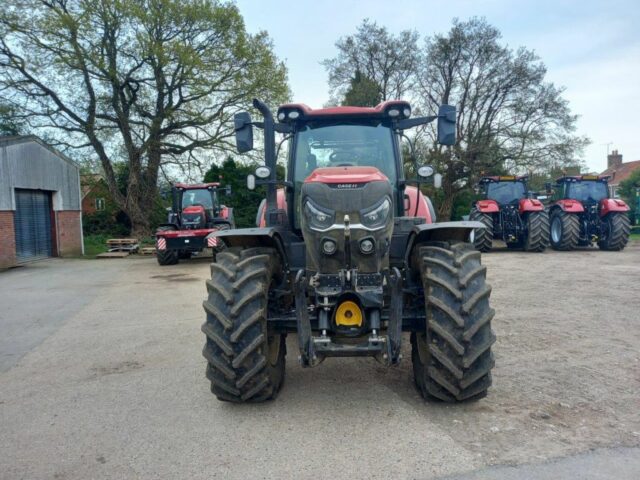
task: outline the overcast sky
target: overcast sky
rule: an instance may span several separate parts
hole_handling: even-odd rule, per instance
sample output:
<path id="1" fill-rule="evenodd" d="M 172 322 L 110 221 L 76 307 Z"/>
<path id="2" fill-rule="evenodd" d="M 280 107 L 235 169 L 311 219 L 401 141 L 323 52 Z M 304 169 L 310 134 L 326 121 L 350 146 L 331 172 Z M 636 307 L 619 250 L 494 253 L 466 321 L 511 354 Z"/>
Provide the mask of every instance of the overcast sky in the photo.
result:
<path id="1" fill-rule="evenodd" d="M 573 112 L 580 115 L 578 133 L 589 137 L 593 142 L 584 153 L 588 169 L 599 172 L 605 169 L 607 148 L 620 150 L 625 161 L 640 160 L 640 0 L 612 1 L 517 1 L 495 0 L 487 1 L 459 0 L 437 1 L 403 0 L 236 0 L 250 33 L 266 29 L 274 41 L 276 54 L 287 64 L 294 101 L 306 103 L 312 107 L 321 107 L 329 98 L 326 72 L 319 61 L 336 56 L 335 42 L 339 37 L 352 34 L 364 18 L 370 18 L 394 33 L 407 29 L 417 30 L 423 36 L 448 31 L 453 18 L 467 19 L 472 16 L 483 16 L 503 33 L 503 41 L 512 47 L 525 46 L 536 51 L 548 68 L 547 79 L 566 88 L 565 98 L 569 100 Z"/>

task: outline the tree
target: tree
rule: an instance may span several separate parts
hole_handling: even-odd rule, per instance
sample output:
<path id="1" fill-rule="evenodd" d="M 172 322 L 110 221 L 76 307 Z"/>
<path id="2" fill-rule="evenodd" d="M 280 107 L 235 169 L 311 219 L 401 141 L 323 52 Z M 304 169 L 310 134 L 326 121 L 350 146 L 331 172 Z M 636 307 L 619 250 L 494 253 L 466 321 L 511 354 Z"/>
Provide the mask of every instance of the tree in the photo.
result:
<path id="1" fill-rule="evenodd" d="M 622 199 L 628 204 L 631 209 L 630 215 L 631 219 L 639 217 L 639 212 L 637 211 L 638 203 L 638 197 L 640 197 L 640 169 L 637 169 L 631 173 L 628 178 L 622 181 L 617 188 L 617 192 Z"/>
<path id="2" fill-rule="evenodd" d="M 564 90 L 545 80 L 546 67 L 532 51 L 522 48 L 515 50 L 500 44 L 501 33 L 483 19 L 474 18 L 465 22 L 454 20 L 452 29 L 445 35 L 437 35 L 427 38 L 416 80 L 415 98 L 425 99 L 420 106 L 425 111 L 434 112 L 440 104 L 452 104 L 457 106 L 457 144 L 452 148 L 444 148 L 435 144 L 435 129 L 433 125 L 423 130 L 428 156 L 443 172 L 444 202 L 437 207 L 441 216 L 449 217 L 456 195 L 469 187 L 483 174 L 495 174 L 505 170 L 513 173 L 544 170 L 568 164 L 579 163 L 577 157 L 588 143 L 588 139 L 574 135 L 577 116 L 572 114 L 567 101 L 562 96 Z"/>
<path id="3" fill-rule="evenodd" d="M 377 84 L 372 80 L 363 75 L 359 70 L 356 70 L 354 77 L 351 81 L 350 88 L 346 91 L 344 100 L 342 102 L 342 106 L 350 106 L 373 107 L 377 105 L 381 99 L 380 93 Z"/>
<path id="4" fill-rule="evenodd" d="M 196 165 L 205 154 L 219 155 L 231 149 L 234 113 L 249 106 L 253 96 L 274 102 L 288 98 L 286 67 L 273 55 L 271 43 L 265 31 L 252 36 L 246 32 L 242 17 L 235 5 L 217 0 L 121 0 L 69 1 L 9 0 L 0 12 L 0 89 L 8 93 L 33 128 L 56 132 L 61 146 L 87 149 L 98 158 L 109 189 L 116 203 L 130 217 L 133 235 L 144 236 L 150 229 L 149 213 L 157 200 L 157 182 L 160 169 Z M 118 188 L 114 165 L 123 161 L 128 169 L 126 194 Z"/>
<path id="5" fill-rule="evenodd" d="M 231 187 L 231 196 L 221 195 L 221 202 L 226 205 L 233 208 L 233 212 L 236 225 L 239 228 L 244 228 L 255 227 L 258 208 L 262 199 L 266 197 L 266 192 L 265 188 L 261 186 L 252 191 L 247 189 L 246 184 L 247 175 L 254 173 L 255 169 L 259 164 L 241 164 L 235 161 L 232 157 L 228 157 L 221 165 L 213 165 L 206 173 L 204 177 L 204 182 L 220 182 L 222 190 L 227 186 Z M 276 168 L 276 177 L 282 181 L 285 176 L 284 165 L 278 164 Z"/>
<path id="6" fill-rule="evenodd" d="M 334 59 L 325 59 L 322 63 L 328 72 L 329 76 L 329 85 L 333 94 L 331 102 L 339 105 L 352 85 L 354 71 L 359 73 L 378 86 L 378 96 L 382 101 L 402 98 L 411 88 L 419 57 L 418 52 L 418 34 L 414 31 L 403 31 L 396 35 L 390 34 L 387 29 L 365 19 L 357 29 L 357 33 L 340 39 L 335 44 L 339 54 Z"/>

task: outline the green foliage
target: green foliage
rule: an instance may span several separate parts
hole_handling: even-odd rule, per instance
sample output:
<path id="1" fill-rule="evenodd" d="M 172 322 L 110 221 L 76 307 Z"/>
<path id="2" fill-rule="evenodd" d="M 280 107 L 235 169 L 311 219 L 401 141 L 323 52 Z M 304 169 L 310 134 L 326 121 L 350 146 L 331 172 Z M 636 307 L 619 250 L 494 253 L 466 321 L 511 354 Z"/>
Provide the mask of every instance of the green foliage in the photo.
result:
<path id="1" fill-rule="evenodd" d="M 364 75 L 357 69 L 355 75 L 351 81 L 351 85 L 345 94 L 345 98 L 342 102 L 343 106 L 373 107 L 380 103 L 381 97 L 379 90 L 379 86 L 372 80 Z"/>
<path id="2" fill-rule="evenodd" d="M 232 208 L 237 228 L 255 227 L 257 211 L 261 201 L 266 195 L 265 187 L 258 187 L 252 191 L 247 189 L 246 184 L 246 177 L 254 172 L 257 164 L 241 164 L 235 161 L 232 157 L 228 157 L 221 166 L 213 165 L 207 172 L 204 178 L 204 182 L 220 182 L 222 191 L 227 185 L 231 186 L 232 192 L 230 196 L 220 195 L 221 202 L 227 206 Z M 284 168 L 280 163 L 277 167 L 276 175 L 279 180 L 284 179 L 285 173 Z"/>
<path id="3" fill-rule="evenodd" d="M 637 219 L 640 214 L 638 210 L 638 205 L 640 194 L 640 169 L 633 171 L 630 176 L 619 184 L 617 192 L 622 199 L 630 206 L 631 210 L 630 215 L 632 219 Z"/>
<path id="4" fill-rule="evenodd" d="M 84 253 L 85 257 L 92 258 L 101 253 L 107 252 L 108 250 L 106 242 L 109 238 L 113 238 L 113 236 L 108 234 L 104 234 L 88 235 L 85 231 L 84 242 Z"/>
<path id="5" fill-rule="evenodd" d="M 103 210 L 88 214 L 84 214 L 82 218 L 83 228 L 84 235 L 109 235 L 114 237 L 125 236 L 129 235 L 130 231 L 130 223 L 128 227 L 124 221 L 117 221 L 117 213 L 107 210 Z"/>

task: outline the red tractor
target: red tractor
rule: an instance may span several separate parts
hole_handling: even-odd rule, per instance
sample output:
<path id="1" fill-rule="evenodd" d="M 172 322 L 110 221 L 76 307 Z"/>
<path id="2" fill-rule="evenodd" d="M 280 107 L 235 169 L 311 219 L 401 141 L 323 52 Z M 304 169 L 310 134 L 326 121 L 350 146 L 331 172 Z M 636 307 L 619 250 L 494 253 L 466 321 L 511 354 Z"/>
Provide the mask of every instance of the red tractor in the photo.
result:
<path id="1" fill-rule="evenodd" d="M 628 241 L 631 227 L 628 213 L 630 209 L 624 201 L 609 197 L 608 176 L 582 175 L 580 176 L 565 176 L 558 179 L 552 195 L 553 202 L 549 208 L 549 214 L 551 225 L 550 243 L 553 249 L 560 250 L 571 250 L 578 246 L 589 246 L 596 242 L 601 250 L 618 251 L 624 249 Z M 550 184 L 547 189 L 551 190 Z"/>
<path id="2" fill-rule="evenodd" d="M 217 251 L 225 246 L 214 237 L 207 238 L 210 233 L 235 227 L 232 209 L 219 203 L 219 183 L 191 184 L 176 183 L 172 187 L 172 207 L 166 224 L 161 224 L 156 233 L 156 241 L 157 261 L 161 266 L 178 264 L 179 260 L 190 258 L 193 253 L 200 252 L 205 248 L 210 248 Z M 231 192 L 228 186 L 224 191 L 227 195 Z"/>
<path id="3" fill-rule="evenodd" d="M 448 402 L 478 399 L 486 395 L 494 363 L 491 347 L 495 340 L 490 324 L 495 312 L 489 306 L 490 287 L 485 283 L 486 267 L 481 265 L 479 254 L 468 241 L 472 230 L 483 226 L 476 222 L 433 223 L 426 197 L 419 190 L 420 183 L 440 183 L 431 166 L 416 168 L 418 179 L 404 179 L 400 141 L 404 130 L 438 120 L 438 141 L 446 146 L 455 143 L 455 107 L 442 104 L 436 116 L 410 118 L 411 106 L 405 101 L 387 101 L 375 107 L 342 107 L 312 109 L 302 104 L 284 104 L 277 110 L 277 123 L 265 103 L 253 100 L 263 120 L 254 123 L 247 112 L 237 114 L 234 120 L 238 152 L 243 153 L 253 149 L 253 126 L 264 129 L 265 164 L 248 177 L 248 187 L 266 185 L 266 199 L 260 227 L 211 233 L 229 247 L 215 257 L 207 287 L 204 355 L 212 392 L 221 400 L 233 402 L 257 402 L 275 398 L 284 381 L 287 333 L 297 333 L 299 362 L 305 367 L 314 367 L 329 357 L 373 357 L 387 366 L 400 362 L 403 332 L 411 333 L 412 359 L 415 382 L 423 397 Z M 287 179 L 276 180 L 275 132 L 283 133 L 289 141 Z"/>
<path id="4" fill-rule="evenodd" d="M 475 231 L 473 241 L 476 248 L 480 251 L 485 252 L 491 250 L 494 238 L 503 240 L 508 248 L 528 251 L 541 252 L 545 250 L 549 242 L 549 218 L 542 202 L 534 198 L 527 188 L 527 176 L 489 176 L 481 178 L 479 184 L 483 191 L 483 199 L 479 200 L 473 205 L 469 219 L 480 222 L 486 227 Z"/>

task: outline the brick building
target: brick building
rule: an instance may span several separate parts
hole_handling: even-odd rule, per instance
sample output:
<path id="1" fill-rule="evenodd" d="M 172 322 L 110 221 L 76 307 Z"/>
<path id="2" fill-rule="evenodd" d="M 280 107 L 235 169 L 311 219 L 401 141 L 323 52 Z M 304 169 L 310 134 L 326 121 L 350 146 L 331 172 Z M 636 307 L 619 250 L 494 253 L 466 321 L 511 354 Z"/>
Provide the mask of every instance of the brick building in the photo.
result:
<path id="1" fill-rule="evenodd" d="M 640 169 L 640 160 L 623 163 L 623 155 L 618 152 L 618 150 L 613 150 L 611 154 L 608 155 L 607 160 L 607 169 L 602 174 L 610 177 L 609 182 L 610 193 L 613 198 L 618 196 L 617 190 L 620 183 L 628 178 L 635 170 Z"/>
<path id="2" fill-rule="evenodd" d="M 82 234 L 79 168 L 76 164 L 35 136 L 0 137 L 0 268 L 5 268 L 35 260 L 55 256 L 70 256 L 82 254 L 84 248 Z"/>

